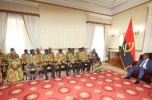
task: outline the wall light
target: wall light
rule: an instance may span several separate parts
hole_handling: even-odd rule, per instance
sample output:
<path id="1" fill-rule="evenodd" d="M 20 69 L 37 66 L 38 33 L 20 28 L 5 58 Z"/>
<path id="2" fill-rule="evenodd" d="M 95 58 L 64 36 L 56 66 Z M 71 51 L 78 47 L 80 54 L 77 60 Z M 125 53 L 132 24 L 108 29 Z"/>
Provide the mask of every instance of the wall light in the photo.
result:
<path id="1" fill-rule="evenodd" d="M 140 31 L 138 30 L 137 29 L 134 33 L 134 35 L 139 35 Z"/>
<path id="2" fill-rule="evenodd" d="M 115 37 L 115 33 L 113 33 L 112 32 L 111 37 Z"/>

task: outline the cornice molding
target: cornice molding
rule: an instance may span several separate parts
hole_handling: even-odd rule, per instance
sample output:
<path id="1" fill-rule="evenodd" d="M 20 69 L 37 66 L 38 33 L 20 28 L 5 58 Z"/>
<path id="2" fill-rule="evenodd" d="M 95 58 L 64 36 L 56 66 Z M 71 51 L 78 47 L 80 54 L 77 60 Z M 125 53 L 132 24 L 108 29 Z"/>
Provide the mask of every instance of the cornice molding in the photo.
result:
<path id="1" fill-rule="evenodd" d="M 41 3 L 54 5 L 59 6 L 71 8 L 85 11 L 92 12 L 100 14 L 108 15 L 110 16 L 121 12 L 131 8 L 139 5 L 146 2 L 151 1 L 149 0 L 4 0 L 2 1 L 7 1 L 12 2 L 25 4 L 30 5 L 37 6 Z"/>
<path id="2" fill-rule="evenodd" d="M 39 6 L 39 3 L 27 1 L 28 0 L 24 1 L 26 0 L 22 1 L 24 0 L 1 0 L 3 1 L 15 3 L 27 5 L 35 6 Z"/>

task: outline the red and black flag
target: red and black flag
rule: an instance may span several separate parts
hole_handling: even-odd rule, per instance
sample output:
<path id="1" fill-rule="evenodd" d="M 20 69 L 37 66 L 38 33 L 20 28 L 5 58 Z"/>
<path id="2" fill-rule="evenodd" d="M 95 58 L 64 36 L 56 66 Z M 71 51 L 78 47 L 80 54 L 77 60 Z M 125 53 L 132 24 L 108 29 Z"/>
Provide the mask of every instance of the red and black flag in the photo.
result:
<path id="1" fill-rule="evenodd" d="M 122 60 L 122 62 L 124 66 L 125 67 L 126 67 L 130 66 L 135 59 L 135 47 L 134 36 L 132 24 L 132 19 L 131 19 L 126 33 L 122 47 L 120 51 L 120 55 Z"/>

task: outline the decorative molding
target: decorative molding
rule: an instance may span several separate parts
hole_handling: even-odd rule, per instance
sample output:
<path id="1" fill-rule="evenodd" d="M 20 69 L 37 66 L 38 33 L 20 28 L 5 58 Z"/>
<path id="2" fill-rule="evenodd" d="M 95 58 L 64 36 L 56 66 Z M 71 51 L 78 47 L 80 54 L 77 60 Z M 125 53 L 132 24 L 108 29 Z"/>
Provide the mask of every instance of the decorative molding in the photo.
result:
<path id="1" fill-rule="evenodd" d="M 40 18 L 40 15 L 38 14 L 31 13 L 19 11 L 15 11 L 7 10 L 0 9 L 0 13 L 1 12 L 14 13 L 19 14 L 30 15 L 35 16 L 39 16 Z"/>
<path id="2" fill-rule="evenodd" d="M 101 1 L 97 0 L 25 0 L 28 1 L 40 3 L 49 4 L 58 6 L 67 7 L 69 8 L 81 10 L 95 13 L 107 15 L 113 15 L 117 13 L 121 12 L 127 9 L 129 9 L 135 6 L 137 6 L 146 2 L 148 2 L 151 0 L 99 0 Z"/>
<path id="3" fill-rule="evenodd" d="M 111 27 L 111 24 L 104 23 L 91 21 L 86 21 L 86 23 L 90 23 L 97 24 L 110 25 Z"/>
<path id="4" fill-rule="evenodd" d="M 26 0 L 3 0 L 1 1 L 6 1 L 16 3 L 27 5 L 35 6 L 39 6 L 39 3 L 34 2 L 30 2 Z"/>

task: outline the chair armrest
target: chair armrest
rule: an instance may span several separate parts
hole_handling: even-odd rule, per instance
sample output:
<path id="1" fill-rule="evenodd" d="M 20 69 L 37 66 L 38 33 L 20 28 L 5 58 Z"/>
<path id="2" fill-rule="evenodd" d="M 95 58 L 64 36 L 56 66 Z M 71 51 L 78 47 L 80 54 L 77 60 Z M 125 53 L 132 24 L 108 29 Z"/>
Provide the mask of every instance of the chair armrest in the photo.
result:
<path id="1" fill-rule="evenodd" d="M 134 66 L 138 64 L 138 61 L 133 61 L 132 64 L 132 66 Z"/>

